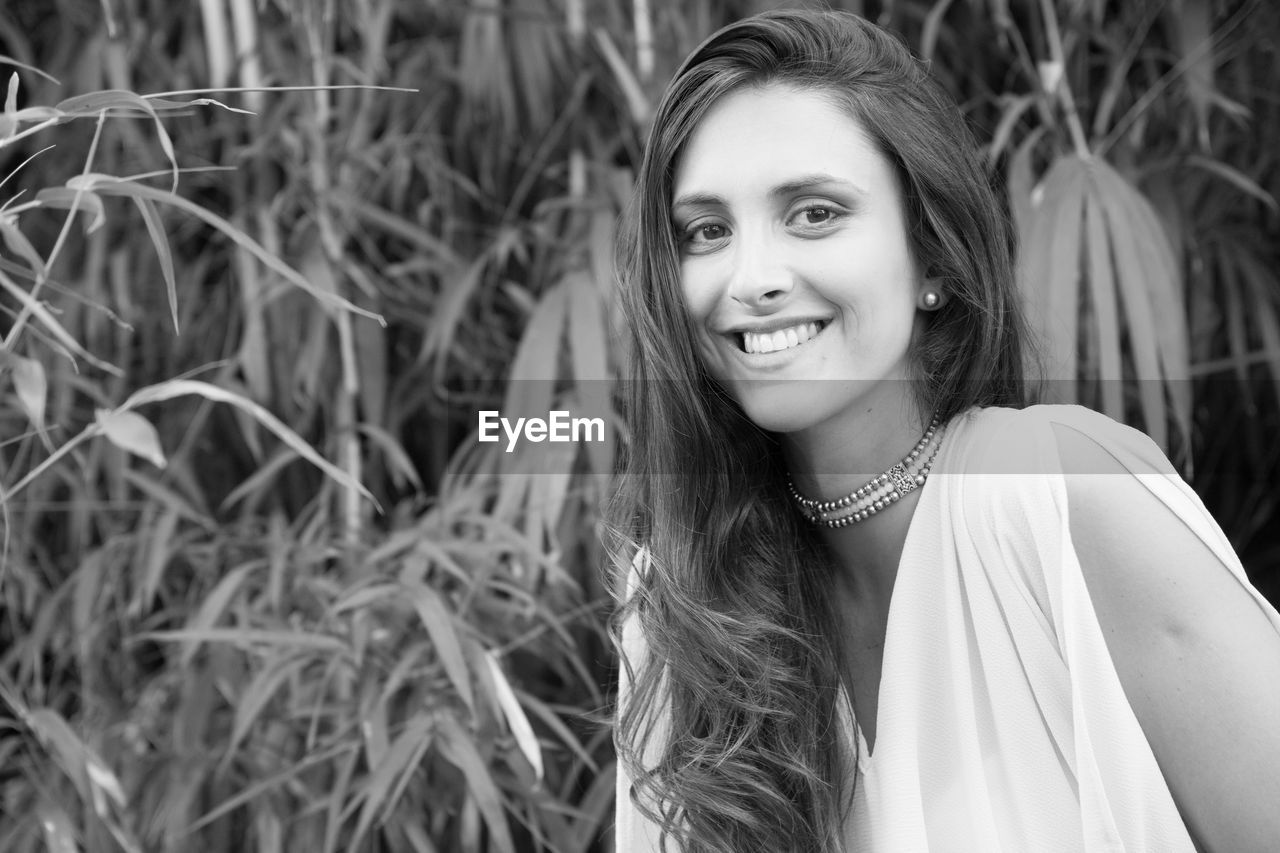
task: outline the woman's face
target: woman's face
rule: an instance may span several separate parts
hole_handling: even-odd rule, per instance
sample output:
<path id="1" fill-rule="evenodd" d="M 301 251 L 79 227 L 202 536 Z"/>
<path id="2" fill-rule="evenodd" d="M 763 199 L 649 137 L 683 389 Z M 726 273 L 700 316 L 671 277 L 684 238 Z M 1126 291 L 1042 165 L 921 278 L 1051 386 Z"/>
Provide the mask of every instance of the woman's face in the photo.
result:
<path id="1" fill-rule="evenodd" d="M 682 296 L 698 330 L 700 350 L 712 374 L 722 382 L 757 426 L 776 432 L 795 432 L 846 414 L 880 412 L 913 399 L 907 386 L 908 354 L 922 279 L 910 250 L 901 191 L 894 169 L 855 120 L 819 92 L 772 84 L 738 90 L 720 99 L 701 121 L 675 165 L 672 215 L 680 247 Z"/>

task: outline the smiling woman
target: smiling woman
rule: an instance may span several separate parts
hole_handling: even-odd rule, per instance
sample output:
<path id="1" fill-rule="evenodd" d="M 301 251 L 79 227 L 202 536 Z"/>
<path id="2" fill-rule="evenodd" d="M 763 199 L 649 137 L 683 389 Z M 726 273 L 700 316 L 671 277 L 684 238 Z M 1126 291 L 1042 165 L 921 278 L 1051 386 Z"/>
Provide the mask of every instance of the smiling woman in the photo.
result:
<path id="1" fill-rule="evenodd" d="M 617 850 L 756 851 L 1274 850 L 1280 848 L 1280 734 L 1269 722 L 1280 707 L 1280 617 L 1251 586 L 1216 524 L 1147 437 L 1080 407 L 1031 405 L 1023 384 L 1025 333 L 1014 286 L 1010 224 L 974 155 L 975 147 L 955 106 L 895 37 L 848 13 L 776 12 L 745 20 L 712 35 L 678 70 L 656 113 L 620 258 L 631 341 L 630 452 L 613 512 L 620 605 L 613 624 L 622 659 L 618 710 Z"/>
<path id="2" fill-rule="evenodd" d="M 774 432 L 814 431 L 847 435 L 861 405 L 910 417 L 908 348 L 917 316 L 915 305 L 925 290 L 937 286 L 920 275 L 908 240 L 901 194 L 894 168 L 848 113 L 823 94 L 786 84 L 743 87 L 715 102 L 675 163 L 673 221 L 681 244 L 681 286 L 687 310 L 697 327 L 701 358 L 716 380 L 728 388 L 754 424 Z"/>

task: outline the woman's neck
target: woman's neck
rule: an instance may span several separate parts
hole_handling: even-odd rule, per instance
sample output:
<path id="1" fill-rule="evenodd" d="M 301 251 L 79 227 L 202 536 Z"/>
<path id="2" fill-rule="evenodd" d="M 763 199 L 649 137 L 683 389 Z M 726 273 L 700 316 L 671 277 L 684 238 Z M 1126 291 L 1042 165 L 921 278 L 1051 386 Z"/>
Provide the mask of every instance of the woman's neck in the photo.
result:
<path id="1" fill-rule="evenodd" d="M 865 407 L 830 421 L 784 437 L 783 446 L 795 487 L 805 497 L 827 501 L 852 492 L 903 459 L 920 438 L 927 424 L 915 406 L 904 401 L 897 404 Z M 839 575 L 837 585 L 871 614 L 886 614 L 906 536 L 920 494 L 918 490 L 906 494 L 889 508 L 855 524 L 836 529 L 821 528 L 819 534 L 834 559 Z"/>

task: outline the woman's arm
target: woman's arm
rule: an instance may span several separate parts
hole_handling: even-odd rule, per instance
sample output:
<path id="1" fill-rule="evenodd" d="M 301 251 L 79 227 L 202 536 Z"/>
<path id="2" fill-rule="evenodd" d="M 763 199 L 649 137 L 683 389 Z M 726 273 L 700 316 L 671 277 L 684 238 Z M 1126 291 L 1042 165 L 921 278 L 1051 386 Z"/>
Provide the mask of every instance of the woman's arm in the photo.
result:
<path id="1" fill-rule="evenodd" d="M 1072 427 L 1053 424 L 1066 471 L 1071 536 L 1097 617 L 1123 688 L 1190 833 L 1203 851 L 1272 853 L 1280 849 L 1280 701 L 1280 632 L 1249 592 L 1195 532 L 1097 442 Z"/>

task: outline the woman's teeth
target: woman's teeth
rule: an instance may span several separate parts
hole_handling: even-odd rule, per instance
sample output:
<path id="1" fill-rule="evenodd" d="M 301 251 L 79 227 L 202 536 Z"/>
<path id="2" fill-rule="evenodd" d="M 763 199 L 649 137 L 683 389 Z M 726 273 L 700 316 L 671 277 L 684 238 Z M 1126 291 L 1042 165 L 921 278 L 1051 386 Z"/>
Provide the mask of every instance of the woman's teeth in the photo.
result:
<path id="1" fill-rule="evenodd" d="M 821 330 L 821 324 L 814 322 L 809 322 L 768 333 L 742 332 L 742 349 L 749 354 L 760 354 L 773 352 L 797 346 L 813 338 Z"/>

